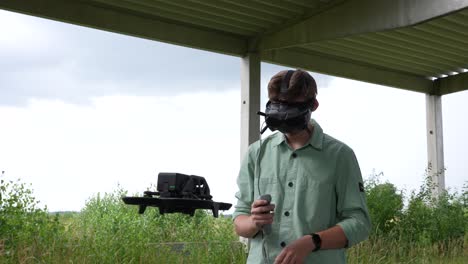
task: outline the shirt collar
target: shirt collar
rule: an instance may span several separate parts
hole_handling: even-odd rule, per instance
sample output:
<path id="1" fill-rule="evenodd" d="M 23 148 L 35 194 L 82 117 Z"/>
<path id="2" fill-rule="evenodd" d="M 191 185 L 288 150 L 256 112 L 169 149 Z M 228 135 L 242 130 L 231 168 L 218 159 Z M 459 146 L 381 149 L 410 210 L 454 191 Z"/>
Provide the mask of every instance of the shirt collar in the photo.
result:
<path id="1" fill-rule="evenodd" d="M 309 140 L 309 144 L 313 147 L 319 150 L 323 149 L 322 148 L 324 135 L 323 130 L 319 124 L 313 119 L 310 120 L 312 121 L 310 121 L 313 126 L 314 127 L 312 136 Z"/>
<path id="2" fill-rule="evenodd" d="M 313 119 L 311 119 L 310 122 L 313 126 L 314 127 L 312 136 L 309 140 L 309 142 L 305 145 L 310 145 L 314 148 L 320 150 L 322 149 L 324 135 L 323 134 L 323 130 L 317 122 Z M 279 133 L 276 133 L 275 137 L 272 143 L 275 147 L 287 141 L 283 133 L 277 132 Z"/>

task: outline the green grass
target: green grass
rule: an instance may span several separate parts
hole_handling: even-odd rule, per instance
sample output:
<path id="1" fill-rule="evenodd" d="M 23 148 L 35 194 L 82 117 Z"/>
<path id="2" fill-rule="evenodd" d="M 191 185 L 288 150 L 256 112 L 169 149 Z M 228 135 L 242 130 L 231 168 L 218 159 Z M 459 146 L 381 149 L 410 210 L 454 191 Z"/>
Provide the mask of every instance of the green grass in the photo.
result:
<path id="1" fill-rule="evenodd" d="M 417 243 L 407 243 L 393 239 L 379 238 L 372 236 L 371 238 L 355 246 L 347 251 L 348 263 L 367 263 L 371 264 L 390 263 L 438 263 L 465 264 L 468 257 L 468 249 L 467 244 L 463 239 L 459 239 L 448 242 L 448 247 L 445 247 L 445 243 L 437 243 L 430 245 L 421 245 Z"/>
<path id="2" fill-rule="evenodd" d="M 136 206 L 126 206 L 121 200 L 121 196 L 126 193 L 119 189 L 113 193 L 96 196 L 88 200 L 84 209 L 79 213 L 55 214 L 49 214 L 38 208 L 23 210 L 24 206 L 17 207 L 16 203 L 7 208 L 5 203 L 1 214 L 8 212 L 10 216 L 5 223 L 10 228 L 4 228 L 0 237 L 0 263 L 161 263 L 245 263 L 246 259 L 245 249 L 238 239 L 233 230 L 231 218 L 214 218 L 204 211 L 198 210 L 194 217 L 180 214 L 174 214 L 160 215 L 156 209 L 149 208 L 144 215 L 138 215 Z M 27 224 L 36 228 L 22 229 L 28 219 L 32 220 Z"/>
<path id="3" fill-rule="evenodd" d="M 234 232 L 231 219 L 223 217 L 215 218 L 205 211 L 197 210 L 195 217 L 179 214 L 160 215 L 157 209 L 149 208 L 144 215 L 138 215 L 136 206 L 126 206 L 119 198 L 127 193 L 119 188 L 112 193 L 94 196 L 88 200 L 84 209 L 78 213 L 48 213 L 46 208 L 39 208 L 29 187 L 23 183 L 2 180 L 0 187 L 0 263 L 245 263 L 247 255 L 243 246 Z M 373 220 L 373 231 L 370 239 L 353 247 L 347 251 L 349 263 L 465 263 L 468 258 L 468 228 L 467 191 L 447 193 L 437 200 L 432 200 L 426 184 L 417 192 L 413 192 L 407 197 L 390 183 L 380 183 L 377 179 L 367 182 L 366 190 L 370 213 Z"/>

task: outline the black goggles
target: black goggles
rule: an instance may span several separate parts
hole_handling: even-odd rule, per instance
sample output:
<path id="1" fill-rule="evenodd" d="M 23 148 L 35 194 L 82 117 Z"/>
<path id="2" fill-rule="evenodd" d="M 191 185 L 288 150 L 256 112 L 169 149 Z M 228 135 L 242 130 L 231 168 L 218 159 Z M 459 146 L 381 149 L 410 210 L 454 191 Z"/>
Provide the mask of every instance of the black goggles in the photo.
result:
<path id="1" fill-rule="evenodd" d="M 265 121 L 267 126 L 260 132 L 263 133 L 267 127 L 273 131 L 277 130 L 284 131 L 290 129 L 302 129 L 305 125 L 306 121 L 305 119 L 307 114 L 310 113 L 313 106 L 313 100 L 307 100 L 309 101 L 296 103 L 274 102 L 269 101 L 266 106 L 266 113 L 258 112 L 258 114 L 265 116 Z"/>
<path id="2" fill-rule="evenodd" d="M 285 113 L 291 115 L 295 113 L 297 114 L 298 113 L 303 112 L 309 110 L 313 107 L 313 99 L 303 102 L 285 103 L 287 102 L 276 102 L 268 101 L 266 105 L 266 114 L 267 112 L 274 113 Z"/>

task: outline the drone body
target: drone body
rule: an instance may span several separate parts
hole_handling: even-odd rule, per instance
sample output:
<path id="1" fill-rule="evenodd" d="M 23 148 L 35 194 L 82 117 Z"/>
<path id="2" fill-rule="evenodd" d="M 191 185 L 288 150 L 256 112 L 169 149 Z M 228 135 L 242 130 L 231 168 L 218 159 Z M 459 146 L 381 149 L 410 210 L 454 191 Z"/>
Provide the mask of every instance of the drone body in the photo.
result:
<path id="1" fill-rule="evenodd" d="M 210 194 L 210 190 L 206 181 L 203 177 L 192 175 L 188 175 L 177 173 L 159 173 L 158 177 L 157 192 L 145 191 L 143 197 L 122 197 L 124 203 L 132 205 L 139 205 L 139 213 L 142 214 L 145 212 L 147 206 L 158 207 L 161 214 L 179 212 L 193 216 L 196 209 L 211 209 L 214 217 L 218 217 L 219 210 L 228 210 L 232 205 L 228 203 L 214 202 Z"/>

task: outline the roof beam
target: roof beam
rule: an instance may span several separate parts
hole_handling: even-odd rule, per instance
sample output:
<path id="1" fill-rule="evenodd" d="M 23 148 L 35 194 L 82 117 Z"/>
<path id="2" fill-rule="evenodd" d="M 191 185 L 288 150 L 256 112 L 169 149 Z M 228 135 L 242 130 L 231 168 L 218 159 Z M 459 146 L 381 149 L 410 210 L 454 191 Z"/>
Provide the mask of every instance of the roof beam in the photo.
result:
<path id="1" fill-rule="evenodd" d="M 200 28 L 192 28 L 182 25 L 159 20 L 153 17 L 138 14 L 109 7 L 102 7 L 89 1 L 38 0 L 33 1 L 27 0 L 2 0 L 0 3 L 0 9 L 3 9 L 26 14 L 60 21 L 94 28 L 129 35 L 174 44 L 226 54 L 240 56 L 246 53 L 247 47 L 247 40 L 233 35 L 225 34 Z"/>
<path id="2" fill-rule="evenodd" d="M 260 43 L 260 49 L 265 50 L 285 48 L 310 44 L 319 41 L 327 40 L 365 33 L 394 29 L 413 25 L 453 12 L 463 9 L 468 7 L 468 0 L 454 0 L 450 1 L 430 0 L 390 0 L 386 1 L 366 0 L 348 0 L 335 7 L 290 26 L 282 29 L 276 32 L 264 35 Z"/>
<path id="3" fill-rule="evenodd" d="M 438 95 L 444 95 L 461 91 L 468 90 L 468 72 L 463 72 L 465 73 L 460 73 L 456 75 L 452 75 L 448 77 L 442 78 L 437 79 L 435 82 L 435 86 L 437 87 L 437 91 Z"/>
<path id="4" fill-rule="evenodd" d="M 359 64 L 348 61 L 319 54 L 315 54 L 302 50 L 283 49 L 285 50 L 262 51 L 262 61 L 278 64 L 290 67 L 299 67 L 303 69 L 325 74 L 367 82 L 382 85 L 418 92 L 428 93 L 433 90 L 433 82 L 421 76 L 413 75 L 405 73 L 393 71 L 363 64 Z"/>

